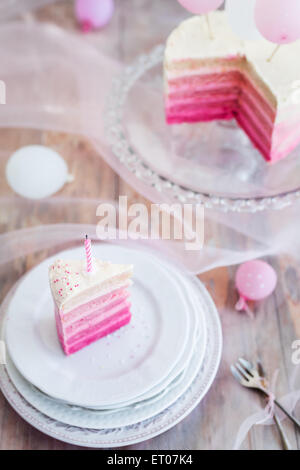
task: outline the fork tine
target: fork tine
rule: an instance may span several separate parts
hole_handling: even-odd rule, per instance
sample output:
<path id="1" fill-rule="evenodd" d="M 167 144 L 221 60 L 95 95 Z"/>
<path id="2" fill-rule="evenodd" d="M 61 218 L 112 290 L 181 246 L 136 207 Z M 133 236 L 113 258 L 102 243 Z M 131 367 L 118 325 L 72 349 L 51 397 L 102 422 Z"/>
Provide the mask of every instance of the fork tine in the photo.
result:
<path id="1" fill-rule="evenodd" d="M 237 362 L 235 365 L 235 366 L 247 382 L 248 381 L 253 377 L 249 373 L 242 365 Z"/>
<path id="2" fill-rule="evenodd" d="M 252 363 L 251 363 L 247 360 L 243 358 L 240 358 L 238 359 L 240 363 L 246 367 L 246 368 L 250 370 L 254 368 L 253 367 Z"/>
<path id="3" fill-rule="evenodd" d="M 245 379 L 244 378 L 236 368 L 234 365 L 231 365 L 230 367 L 232 374 L 236 380 L 240 383 L 243 383 Z"/>
<path id="4" fill-rule="evenodd" d="M 248 361 L 243 358 L 239 358 L 238 360 L 239 362 L 248 373 L 253 377 L 253 373 L 252 373 L 254 368 L 252 364 Z"/>

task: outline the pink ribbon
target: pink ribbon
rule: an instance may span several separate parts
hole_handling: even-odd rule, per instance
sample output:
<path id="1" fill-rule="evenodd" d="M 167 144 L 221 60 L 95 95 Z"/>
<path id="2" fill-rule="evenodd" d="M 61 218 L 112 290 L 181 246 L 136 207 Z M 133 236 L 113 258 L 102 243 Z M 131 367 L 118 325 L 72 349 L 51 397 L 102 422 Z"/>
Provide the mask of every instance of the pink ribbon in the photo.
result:
<path id="1" fill-rule="evenodd" d="M 249 307 L 244 296 L 240 295 L 240 297 L 238 301 L 235 306 L 235 309 L 239 311 L 245 311 L 251 319 L 255 318 L 253 313 Z"/>
<path id="2" fill-rule="evenodd" d="M 250 416 L 244 420 L 239 429 L 233 446 L 233 450 L 238 450 L 242 444 L 246 437 L 249 432 L 254 425 L 268 425 L 273 424 L 273 420 L 275 408 L 275 402 L 274 404 L 275 396 L 274 391 L 276 384 L 278 376 L 278 370 L 276 370 L 273 376 L 271 381 L 271 385 L 268 392 L 267 403 L 266 407 L 261 411 L 255 413 Z M 286 395 L 280 399 L 281 404 L 292 413 L 297 403 L 300 399 L 300 390 L 296 390 Z M 299 373 L 300 367 L 296 367 L 291 380 L 291 385 L 294 386 L 296 382 L 296 378 Z M 278 411 L 279 418 L 282 420 L 286 418 L 286 417 L 282 412 Z"/>

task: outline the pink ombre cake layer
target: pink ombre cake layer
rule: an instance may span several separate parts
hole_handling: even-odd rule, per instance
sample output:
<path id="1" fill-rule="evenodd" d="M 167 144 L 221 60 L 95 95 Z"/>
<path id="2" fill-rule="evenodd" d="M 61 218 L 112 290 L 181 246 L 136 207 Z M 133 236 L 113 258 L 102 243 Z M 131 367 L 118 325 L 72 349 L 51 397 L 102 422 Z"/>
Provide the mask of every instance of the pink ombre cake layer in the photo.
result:
<path id="1" fill-rule="evenodd" d="M 92 315 L 94 311 L 96 311 L 100 308 L 104 307 L 112 302 L 121 300 L 125 296 L 129 296 L 128 288 L 130 284 L 126 283 L 119 287 L 118 287 L 96 298 L 94 298 L 83 304 L 81 304 L 69 311 L 65 312 L 64 308 L 60 310 L 61 319 L 64 324 L 72 323 L 82 319 L 82 312 Z"/>
<path id="2" fill-rule="evenodd" d="M 57 324 L 58 335 L 63 349 L 66 355 L 72 354 L 105 336 L 112 333 L 130 322 L 131 318 L 130 308 L 130 304 L 125 309 L 118 312 L 118 313 L 103 321 L 96 326 L 92 329 L 85 331 L 83 335 L 72 341 L 68 340 L 66 341 Z"/>
<path id="3" fill-rule="evenodd" d="M 106 294 L 74 309 L 67 314 L 67 318 L 56 307 L 56 322 L 58 335 L 65 353 L 70 354 L 78 350 L 96 340 L 112 332 L 128 323 L 131 319 L 130 308 L 130 302 L 128 301 L 129 293 L 126 289 L 119 289 L 111 294 Z"/>
<path id="4" fill-rule="evenodd" d="M 300 64 L 299 60 L 300 48 L 300 40 L 287 45 L 274 53 L 274 44 L 262 38 L 254 41 L 241 40 L 232 29 L 225 11 L 215 11 L 210 14 L 210 25 L 213 36 L 209 31 L 204 15 L 193 16 L 183 21 L 171 33 L 167 40 L 164 57 L 164 77 L 166 120 L 168 124 L 196 122 L 234 118 L 266 160 L 273 162 L 285 157 L 300 143 Z"/>
<path id="5" fill-rule="evenodd" d="M 220 79 L 215 71 L 212 75 L 202 74 L 175 78 L 169 81 L 169 93 L 166 97 L 166 119 L 169 124 L 188 122 L 210 121 L 210 120 L 235 118 L 254 144 L 268 161 L 276 159 L 276 150 L 273 143 L 275 132 L 274 122 L 275 118 L 275 111 L 270 104 L 250 80 L 238 70 L 220 74 Z"/>

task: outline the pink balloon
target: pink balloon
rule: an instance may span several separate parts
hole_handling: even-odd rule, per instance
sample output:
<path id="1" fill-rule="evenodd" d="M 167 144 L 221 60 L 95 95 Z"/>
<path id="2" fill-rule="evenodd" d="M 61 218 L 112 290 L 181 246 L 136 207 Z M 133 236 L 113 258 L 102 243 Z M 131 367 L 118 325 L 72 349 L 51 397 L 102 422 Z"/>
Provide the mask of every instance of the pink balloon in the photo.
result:
<path id="1" fill-rule="evenodd" d="M 189 11 L 195 14 L 205 14 L 211 11 L 216 9 L 223 4 L 224 0 L 178 0 L 179 3 L 185 8 Z"/>
<path id="2" fill-rule="evenodd" d="M 236 287 L 241 297 L 246 300 L 252 300 L 256 301 L 264 299 L 274 291 L 277 281 L 277 275 L 273 268 L 266 262 L 259 260 L 254 260 L 243 263 L 238 269 L 236 275 Z"/>
<path id="3" fill-rule="evenodd" d="M 255 19 L 256 25 L 259 31 L 265 38 L 274 43 L 281 44 L 292 42 L 300 38 L 300 0 L 257 0 L 255 8 Z"/>
<path id="4" fill-rule="evenodd" d="M 113 14 L 114 10 L 114 0 L 76 0 L 75 5 L 75 14 L 77 19 L 80 24 L 83 31 L 85 32 L 89 31 L 93 29 L 98 29 L 104 27 L 110 20 Z"/>

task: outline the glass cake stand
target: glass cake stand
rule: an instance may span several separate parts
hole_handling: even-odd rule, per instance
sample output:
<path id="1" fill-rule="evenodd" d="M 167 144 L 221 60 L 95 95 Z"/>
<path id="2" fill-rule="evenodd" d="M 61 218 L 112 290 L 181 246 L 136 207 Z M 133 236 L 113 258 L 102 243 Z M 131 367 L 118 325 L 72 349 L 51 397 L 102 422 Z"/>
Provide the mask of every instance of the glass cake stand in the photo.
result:
<path id="1" fill-rule="evenodd" d="M 122 168 L 130 171 L 131 175 L 150 189 L 154 189 L 164 196 L 164 200 L 186 203 L 203 203 L 206 208 L 227 211 L 254 212 L 270 209 L 280 209 L 291 204 L 300 197 L 300 148 L 295 149 L 288 157 L 274 164 L 267 163 L 234 121 L 217 121 L 205 123 L 185 124 L 168 126 L 165 122 L 164 110 L 162 69 L 164 46 L 156 46 L 149 54 L 140 56 L 132 65 L 128 67 L 114 80 L 105 115 L 105 124 L 108 142 L 118 162 L 118 170 L 122 176 Z"/>

